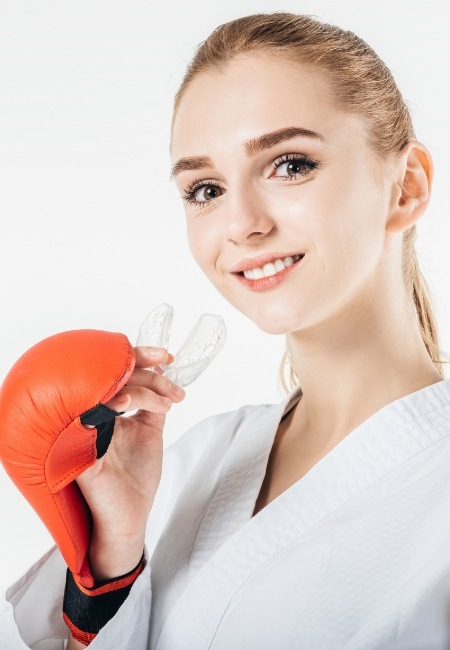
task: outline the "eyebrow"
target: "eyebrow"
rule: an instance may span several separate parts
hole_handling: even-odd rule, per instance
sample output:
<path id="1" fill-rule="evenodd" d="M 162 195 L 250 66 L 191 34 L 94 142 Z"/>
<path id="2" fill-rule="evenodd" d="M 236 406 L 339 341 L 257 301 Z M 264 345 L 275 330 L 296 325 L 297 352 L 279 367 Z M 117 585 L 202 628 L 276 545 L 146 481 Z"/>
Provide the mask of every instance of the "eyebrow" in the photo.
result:
<path id="1" fill-rule="evenodd" d="M 286 127 L 249 140 L 244 143 L 244 149 L 248 156 L 253 156 L 263 151 L 273 147 L 279 143 L 293 138 L 299 136 L 318 139 L 323 142 L 326 141 L 324 137 L 318 133 L 301 127 Z M 179 159 L 173 166 L 171 170 L 170 179 L 173 179 L 179 172 L 194 170 L 204 168 L 214 168 L 212 159 L 207 156 L 194 156 Z"/>

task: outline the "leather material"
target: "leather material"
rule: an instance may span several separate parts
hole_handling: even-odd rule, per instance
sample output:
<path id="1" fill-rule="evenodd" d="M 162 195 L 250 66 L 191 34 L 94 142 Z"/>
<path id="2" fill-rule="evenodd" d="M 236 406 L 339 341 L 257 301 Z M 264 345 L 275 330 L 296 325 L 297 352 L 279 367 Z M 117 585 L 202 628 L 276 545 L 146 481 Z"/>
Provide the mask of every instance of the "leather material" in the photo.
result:
<path id="1" fill-rule="evenodd" d="M 0 458 L 9 476 L 35 510 L 53 537 L 72 573 L 88 588 L 94 584 L 87 557 L 92 525 L 92 517 L 87 504 L 74 478 L 95 463 L 97 455 L 97 429 L 84 427 L 79 418 L 91 409 L 110 400 L 126 383 L 134 368 L 134 349 L 124 334 L 93 330 L 75 330 L 54 335 L 33 346 L 18 360 L 6 377 L 0 389 Z"/>

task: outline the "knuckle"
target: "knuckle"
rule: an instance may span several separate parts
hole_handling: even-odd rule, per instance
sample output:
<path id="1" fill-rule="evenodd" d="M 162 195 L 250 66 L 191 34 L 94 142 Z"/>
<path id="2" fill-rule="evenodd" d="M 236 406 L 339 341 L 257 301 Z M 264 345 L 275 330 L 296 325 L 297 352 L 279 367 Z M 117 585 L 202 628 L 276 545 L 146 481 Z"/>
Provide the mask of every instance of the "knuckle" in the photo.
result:
<path id="1" fill-rule="evenodd" d="M 159 377 L 161 376 L 156 373 L 151 373 L 150 378 L 150 384 L 153 388 L 154 387 L 158 386 L 159 382 Z"/>

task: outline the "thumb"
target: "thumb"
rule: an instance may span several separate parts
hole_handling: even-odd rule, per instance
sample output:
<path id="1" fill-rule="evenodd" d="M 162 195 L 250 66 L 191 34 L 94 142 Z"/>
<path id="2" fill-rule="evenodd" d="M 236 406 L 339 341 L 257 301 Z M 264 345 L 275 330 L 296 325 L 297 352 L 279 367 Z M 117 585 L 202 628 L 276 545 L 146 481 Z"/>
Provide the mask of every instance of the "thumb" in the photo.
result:
<path id="1" fill-rule="evenodd" d="M 139 346 L 135 348 L 135 368 L 147 368 L 157 366 L 161 364 L 169 364 L 173 362 L 174 358 L 172 354 L 171 354 L 164 348 L 145 346 Z"/>

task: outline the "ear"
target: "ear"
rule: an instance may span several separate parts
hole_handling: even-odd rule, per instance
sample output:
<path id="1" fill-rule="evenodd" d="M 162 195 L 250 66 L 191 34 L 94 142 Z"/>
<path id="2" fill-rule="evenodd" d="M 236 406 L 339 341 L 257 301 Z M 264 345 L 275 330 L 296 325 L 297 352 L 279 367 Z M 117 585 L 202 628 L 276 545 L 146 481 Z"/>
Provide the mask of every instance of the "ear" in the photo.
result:
<path id="1" fill-rule="evenodd" d="M 414 225 L 426 210 L 430 199 L 433 174 L 433 163 L 431 155 L 427 148 L 420 142 L 413 140 L 406 145 L 396 160 L 396 178 L 393 190 L 388 220 L 386 226 L 386 232 L 402 232 Z"/>

